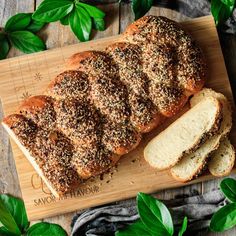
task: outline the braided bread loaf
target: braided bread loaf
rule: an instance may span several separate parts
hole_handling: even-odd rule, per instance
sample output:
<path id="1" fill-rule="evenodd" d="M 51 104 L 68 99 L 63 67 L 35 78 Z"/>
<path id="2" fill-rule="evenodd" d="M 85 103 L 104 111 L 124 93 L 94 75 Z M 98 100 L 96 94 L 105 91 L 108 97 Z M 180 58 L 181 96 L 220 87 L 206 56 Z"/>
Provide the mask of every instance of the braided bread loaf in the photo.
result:
<path id="1" fill-rule="evenodd" d="M 3 124 L 10 134 L 16 141 L 40 175 L 45 181 L 52 192 L 56 195 L 63 194 L 77 187 L 83 180 L 106 171 L 118 161 L 121 155 L 128 153 L 138 145 L 141 139 L 142 133 L 149 132 L 161 123 L 167 117 L 171 117 L 181 109 L 187 101 L 189 96 L 199 91 L 204 85 L 206 68 L 202 53 L 189 36 L 178 24 L 164 17 L 147 16 L 140 19 L 129 26 L 121 38 L 120 42 L 110 45 L 105 51 L 88 51 L 76 54 L 71 57 L 68 64 L 68 69 L 56 77 L 49 85 L 44 95 L 34 96 L 24 101 L 17 114 L 9 115 L 4 119 Z"/>

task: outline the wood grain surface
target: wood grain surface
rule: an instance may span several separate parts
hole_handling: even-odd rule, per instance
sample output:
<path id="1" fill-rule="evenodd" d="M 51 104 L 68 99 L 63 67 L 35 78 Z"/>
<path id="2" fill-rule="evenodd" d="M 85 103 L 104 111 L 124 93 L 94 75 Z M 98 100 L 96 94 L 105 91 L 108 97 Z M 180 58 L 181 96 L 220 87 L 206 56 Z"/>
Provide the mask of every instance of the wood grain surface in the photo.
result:
<path id="1" fill-rule="evenodd" d="M 19 185 L 12 156 L 11 151 L 6 133 L 0 128 L 0 143 L 1 147 L 0 158 L 0 183 L 0 192 L 10 193 L 17 196 L 21 196 Z M 120 3 L 120 5 L 116 3 L 102 6 L 108 13 L 107 20 L 109 26 L 105 32 L 94 33 L 93 37 L 97 38 L 115 35 L 123 31 L 128 24 L 132 22 L 133 18 L 129 4 Z M 59 24 L 55 23 L 44 29 L 40 34 L 46 41 L 47 38 L 47 46 L 50 48 L 58 47 L 69 44 L 73 44 L 77 42 L 74 36 L 67 27 L 60 26 Z M 0 2 L 0 25 L 3 25 L 7 18 L 17 12 L 31 12 L 35 9 L 34 1 L 29 0 L 25 1 L 21 0 L 16 1 L 12 0 L 4 0 Z M 198 192 L 198 193 L 210 191 L 218 186 L 220 180 L 215 180 L 176 189 L 166 190 L 154 194 L 160 198 L 168 199 L 181 194 L 190 194 Z M 233 79 L 236 75 L 235 67 L 236 57 L 235 50 L 228 50 L 228 48 L 236 49 L 236 42 L 234 37 L 221 35 L 221 42 L 223 46 L 226 64 L 233 87 L 236 87 Z M 55 217 L 44 219 L 43 220 L 61 224 L 69 233 L 71 220 L 73 213 L 63 214 Z M 170 18 L 177 20 L 181 20 L 186 19 L 186 17 L 177 13 L 177 12 L 156 7 L 152 7 L 151 13 L 157 15 L 165 15 Z M 9 57 L 21 55 L 22 54 L 15 50 L 11 50 Z M 234 235 L 236 231 L 232 230 L 220 235 Z M 216 235 L 213 233 L 209 233 L 209 235 Z M 0 111 L 1 116 L 2 118 L 2 111 Z M 75 211 L 76 206 L 74 208 Z"/>

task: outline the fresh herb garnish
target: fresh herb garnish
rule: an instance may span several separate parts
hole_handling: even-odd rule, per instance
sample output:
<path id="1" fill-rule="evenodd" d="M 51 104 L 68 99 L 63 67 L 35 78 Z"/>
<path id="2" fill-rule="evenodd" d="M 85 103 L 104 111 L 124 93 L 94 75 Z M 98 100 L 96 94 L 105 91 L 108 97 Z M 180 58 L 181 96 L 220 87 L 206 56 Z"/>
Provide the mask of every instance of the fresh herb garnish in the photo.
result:
<path id="1" fill-rule="evenodd" d="M 235 0 L 211 0 L 211 11 L 217 25 L 226 21 L 232 14 L 235 7 Z"/>
<path id="2" fill-rule="evenodd" d="M 25 53 L 29 53 L 41 51 L 46 49 L 46 45 L 45 44 L 35 33 L 37 33 L 40 29 L 44 27 L 45 23 L 39 22 L 32 19 L 32 14 L 30 13 L 20 13 L 11 17 L 6 23 L 4 28 L 0 33 L 0 59 L 2 59 L 6 58 L 11 46 L 13 46 L 21 51 Z"/>
<path id="3" fill-rule="evenodd" d="M 29 31 L 16 31 L 8 34 L 8 38 L 9 38 L 12 45 L 21 51 L 25 53 L 30 53 L 42 51 L 46 49 L 46 47 L 43 41 L 37 36 L 31 32 Z"/>
<path id="4" fill-rule="evenodd" d="M 174 228 L 172 218 L 170 213 L 166 206 L 160 201 L 147 194 L 139 193 L 137 196 L 137 205 L 140 219 L 133 224 L 129 225 L 126 229 L 116 232 L 116 236 L 142 235 L 147 236 L 170 236 L 174 235 Z M 181 236 L 183 235 L 187 228 L 187 217 L 185 217 L 181 228 L 178 235 Z"/>
<path id="5" fill-rule="evenodd" d="M 66 25 L 70 25 L 71 29 L 78 39 L 83 42 L 89 40 L 91 35 L 92 27 L 92 23 L 94 23 L 94 28 L 97 30 L 104 30 L 105 26 L 104 21 L 105 13 L 96 7 L 85 3 L 83 3 L 78 0 L 44 0 L 39 6 L 36 10 L 32 17 L 35 20 L 48 23 L 60 20 L 61 24 Z"/>
<path id="6" fill-rule="evenodd" d="M 137 206 L 140 218 L 139 220 L 123 229 L 116 232 L 115 236 L 134 236 L 138 235 L 151 236 L 170 236 L 174 235 L 174 228 L 171 215 L 168 209 L 163 203 L 149 195 L 143 193 L 139 193 L 137 197 Z M 233 228 L 236 224 L 236 180 L 231 178 L 227 178 L 221 181 L 220 187 L 225 196 L 230 202 L 230 203 L 215 212 L 211 219 L 210 226 L 210 230 L 217 232 L 221 232 Z M 187 217 L 184 217 L 182 225 L 178 232 L 178 236 L 183 236 L 185 231 L 187 230 Z"/>
<path id="7" fill-rule="evenodd" d="M 29 223 L 26 212 L 24 204 L 22 200 L 5 194 L 1 194 L 0 197 L 0 235 L 9 236 L 19 236 L 23 235 L 28 236 L 36 236 L 40 235 L 43 236 L 65 236 L 67 235 L 64 229 L 60 226 L 56 224 L 52 224 L 44 222 L 37 223 L 29 227 Z"/>
<path id="8" fill-rule="evenodd" d="M 223 207 L 214 214 L 211 220 L 210 227 L 211 230 L 217 232 L 221 232 L 229 229 L 235 226 L 236 224 L 236 182 L 234 179 L 230 178 L 226 178 L 221 182 L 220 187 L 226 198 L 229 199 L 231 203 L 230 203 Z"/>
<path id="9" fill-rule="evenodd" d="M 35 20 L 42 22 L 47 22 L 45 23 L 53 22 L 57 21 L 61 19 L 70 13 L 74 8 L 74 2 L 69 0 L 59 0 L 61 1 L 55 0 L 44 0 L 38 7 L 36 11 L 34 13 L 32 17 Z"/>
<path id="10" fill-rule="evenodd" d="M 12 32 L 26 29 L 29 24 L 30 24 L 31 20 L 31 15 L 29 14 L 24 13 L 20 13 L 13 16 L 6 22 L 5 27 L 5 31 L 8 32 Z"/>

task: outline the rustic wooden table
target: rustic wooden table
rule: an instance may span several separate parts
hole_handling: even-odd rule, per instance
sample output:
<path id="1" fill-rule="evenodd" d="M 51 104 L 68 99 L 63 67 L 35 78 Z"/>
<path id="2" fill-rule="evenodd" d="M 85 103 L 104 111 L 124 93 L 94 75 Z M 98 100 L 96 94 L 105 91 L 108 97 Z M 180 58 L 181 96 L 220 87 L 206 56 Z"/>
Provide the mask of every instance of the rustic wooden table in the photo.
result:
<path id="1" fill-rule="evenodd" d="M 21 193 L 16 170 L 8 137 L 0 126 L 0 193 L 8 193 L 20 197 Z M 107 29 L 103 32 L 94 32 L 92 37 L 93 39 L 116 35 L 124 31 L 125 27 L 132 22 L 133 18 L 132 12 L 129 4 L 121 3 L 109 3 L 100 7 L 108 14 L 106 15 Z M 39 34 L 47 43 L 48 49 L 78 43 L 78 41 L 68 27 L 63 26 L 58 23 L 54 23 L 45 27 Z M 11 16 L 19 12 L 33 12 L 41 0 L 0 0 L 0 26 L 3 26 L 7 19 Z M 236 87 L 236 40 L 235 36 L 219 33 L 220 38 L 227 68 L 233 91 L 235 91 Z M 220 179 L 197 184 L 177 189 L 162 191 L 156 194 L 160 198 L 168 199 L 180 194 L 188 194 L 196 192 L 202 193 L 211 191 L 219 186 Z M 154 7 L 150 10 L 150 14 L 163 15 L 176 20 L 184 20 L 188 17 L 174 11 L 162 8 Z M 42 220 L 59 224 L 66 229 L 69 234 L 70 231 L 71 218 L 75 213 L 70 213 Z M 19 51 L 12 49 L 9 54 L 9 57 L 13 57 L 21 55 Z M 231 230 L 221 234 L 222 235 L 229 236 L 236 235 L 236 229 Z M 0 103 L 0 121 L 3 116 L 3 112 Z M 219 234 L 210 233 L 207 235 L 217 235 Z"/>

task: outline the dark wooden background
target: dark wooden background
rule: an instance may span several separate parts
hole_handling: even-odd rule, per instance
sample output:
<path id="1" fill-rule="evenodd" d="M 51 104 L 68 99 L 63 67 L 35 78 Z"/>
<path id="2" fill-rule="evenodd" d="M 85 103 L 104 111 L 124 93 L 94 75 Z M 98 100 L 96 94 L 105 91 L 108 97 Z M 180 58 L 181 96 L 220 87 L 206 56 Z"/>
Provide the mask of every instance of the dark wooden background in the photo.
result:
<path id="1" fill-rule="evenodd" d="M 21 196 L 21 193 L 16 171 L 8 136 L 0 126 L 0 193 L 9 193 L 15 196 Z M 93 32 L 92 38 L 95 39 L 119 34 L 119 33 L 123 32 L 127 25 L 133 21 L 133 17 L 130 4 L 122 3 L 120 4 L 110 0 L 112 3 L 100 6 L 107 14 L 106 18 L 107 28 L 105 32 Z M 68 27 L 63 26 L 58 23 L 54 23 L 45 27 L 39 34 L 47 43 L 49 49 L 77 43 L 79 43 Z M 236 36 L 224 34 L 219 32 L 219 35 L 224 56 L 228 73 L 231 83 L 233 91 L 236 91 Z M 20 12 L 33 12 L 42 0 L 0 0 L 0 26 L 3 26 L 8 18 L 13 15 Z M 155 195 L 162 199 L 169 199 L 181 194 L 200 193 L 204 193 L 212 190 L 218 187 L 220 179 L 197 184 L 177 189 L 161 191 Z M 183 20 L 188 18 L 186 15 L 181 15 L 177 12 L 156 6 L 151 9 L 150 14 L 164 15 L 176 20 Z M 41 220 L 61 224 L 69 233 L 70 229 L 71 220 L 74 213 L 71 213 L 47 219 L 43 219 Z M 13 57 L 21 55 L 23 54 L 13 48 L 10 52 L 8 57 Z M 236 229 L 234 229 L 221 234 L 219 235 L 229 236 L 236 235 Z M 3 111 L 0 103 L 0 120 L 3 116 Z M 210 233 L 206 235 L 218 235 L 220 234 Z"/>

